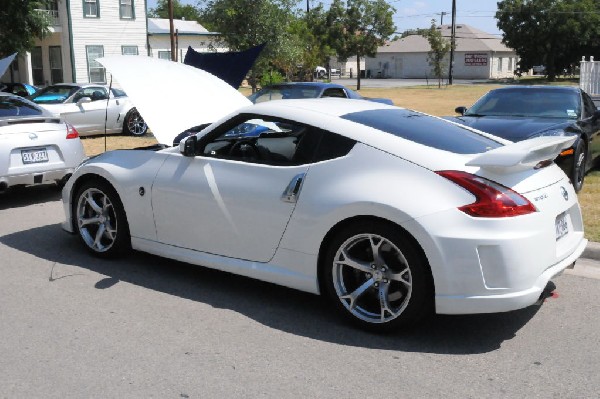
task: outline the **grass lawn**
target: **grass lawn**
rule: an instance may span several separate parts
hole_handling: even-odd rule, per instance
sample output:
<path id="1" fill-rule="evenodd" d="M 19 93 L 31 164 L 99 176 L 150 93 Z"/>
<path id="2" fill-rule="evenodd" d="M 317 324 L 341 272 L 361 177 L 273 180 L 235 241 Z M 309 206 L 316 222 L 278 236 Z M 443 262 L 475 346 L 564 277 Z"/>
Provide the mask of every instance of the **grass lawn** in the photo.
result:
<path id="1" fill-rule="evenodd" d="M 401 88 L 364 88 L 360 90 L 361 95 L 368 97 L 382 97 L 391 98 L 396 105 L 438 116 L 456 115 L 454 109 L 460 105 L 469 106 L 488 91 L 502 85 L 490 84 L 475 84 L 473 85 L 455 85 L 439 89 L 435 86 L 424 86 Z M 587 175 L 583 191 L 579 195 L 580 203 L 583 211 L 586 237 L 592 241 L 600 242 L 600 171 L 596 170 Z M 156 144 L 156 140 L 151 136 L 137 137 L 115 135 L 106 137 L 106 145 L 104 137 L 83 138 L 82 141 L 87 155 L 89 156 L 101 153 L 107 150 L 131 148 Z M 535 84 L 544 83 L 538 79 L 523 79 L 520 83 Z M 564 81 L 557 84 L 574 84 L 570 81 Z M 251 92 L 247 89 L 240 90 L 246 95 Z"/>

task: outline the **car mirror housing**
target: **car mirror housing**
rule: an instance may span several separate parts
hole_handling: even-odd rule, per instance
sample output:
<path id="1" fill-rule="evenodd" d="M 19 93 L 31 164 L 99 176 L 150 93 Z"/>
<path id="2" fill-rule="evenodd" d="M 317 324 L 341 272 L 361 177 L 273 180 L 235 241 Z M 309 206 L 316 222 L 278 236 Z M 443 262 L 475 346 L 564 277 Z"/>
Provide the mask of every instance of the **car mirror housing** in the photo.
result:
<path id="1" fill-rule="evenodd" d="M 191 157 L 196 155 L 197 138 L 194 134 L 180 141 L 179 146 L 179 150 L 181 154 L 187 157 Z"/>
<path id="2" fill-rule="evenodd" d="M 92 102 L 91 98 L 86 96 L 84 96 L 77 100 L 77 104 L 80 105 L 78 104 L 88 103 Z"/>
<path id="3" fill-rule="evenodd" d="M 459 114 L 464 115 L 467 110 L 467 107 L 463 106 L 460 106 L 455 108 L 455 112 Z"/>

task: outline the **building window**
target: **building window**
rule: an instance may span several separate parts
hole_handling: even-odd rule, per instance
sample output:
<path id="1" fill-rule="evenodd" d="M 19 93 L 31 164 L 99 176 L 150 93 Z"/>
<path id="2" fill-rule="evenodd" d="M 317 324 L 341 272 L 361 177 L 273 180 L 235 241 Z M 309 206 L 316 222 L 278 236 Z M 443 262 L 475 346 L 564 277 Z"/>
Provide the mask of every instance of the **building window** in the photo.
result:
<path id="1" fill-rule="evenodd" d="M 86 18 L 99 18 L 100 16 L 99 4 L 99 0 L 83 0 L 83 16 Z"/>
<path id="2" fill-rule="evenodd" d="M 61 46 L 49 46 L 49 61 L 51 72 L 51 83 L 54 84 L 63 82 L 63 76 L 62 59 Z"/>
<path id="3" fill-rule="evenodd" d="M 171 60 L 171 51 L 158 51 L 158 58 L 160 59 Z"/>
<path id="4" fill-rule="evenodd" d="M 122 55 L 139 55 L 138 50 L 138 46 L 129 46 L 125 45 L 120 47 L 122 47 Z"/>
<path id="5" fill-rule="evenodd" d="M 133 19 L 135 18 L 134 7 L 134 0 L 119 0 L 120 10 L 120 18 L 123 19 Z"/>
<path id="6" fill-rule="evenodd" d="M 89 83 L 106 83 L 106 76 L 104 67 L 95 60 L 104 56 L 104 51 L 103 46 L 99 45 L 93 45 L 91 46 L 86 46 L 86 50 L 88 69 Z"/>
<path id="7" fill-rule="evenodd" d="M 31 53 L 31 60 L 33 80 L 33 85 L 45 85 L 43 69 L 42 48 L 38 46 L 33 49 Z"/>
<path id="8" fill-rule="evenodd" d="M 498 59 L 497 71 L 500 72 L 504 71 L 503 70 L 503 59 L 504 58 L 500 57 Z"/>

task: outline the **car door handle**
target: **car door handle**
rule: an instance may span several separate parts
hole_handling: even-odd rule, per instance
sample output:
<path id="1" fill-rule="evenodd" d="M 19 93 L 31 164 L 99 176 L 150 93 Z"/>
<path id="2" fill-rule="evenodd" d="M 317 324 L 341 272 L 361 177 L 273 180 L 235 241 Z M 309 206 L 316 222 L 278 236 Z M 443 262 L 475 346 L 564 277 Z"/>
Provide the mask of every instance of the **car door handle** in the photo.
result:
<path id="1" fill-rule="evenodd" d="M 292 203 L 296 203 L 303 182 L 306 174 L 304 172 L 293 177 L 281 197 L 282 201 Z"/>

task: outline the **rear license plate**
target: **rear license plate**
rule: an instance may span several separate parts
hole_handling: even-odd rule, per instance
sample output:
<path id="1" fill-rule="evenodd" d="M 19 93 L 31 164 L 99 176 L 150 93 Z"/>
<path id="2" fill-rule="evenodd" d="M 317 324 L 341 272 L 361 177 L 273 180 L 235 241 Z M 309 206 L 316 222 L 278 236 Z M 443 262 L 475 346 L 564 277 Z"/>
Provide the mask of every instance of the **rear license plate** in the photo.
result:
<path id="1" fill-rule="evenodd" d="M 556 217 L 555 224 L 556 236 L 556 240 L 558 240 L 568 234 L 568 229 L 567 214 L 565 213 L 561 213 Z"/>
<path id="2" fill-rule="evenodd" d="M 48 162 L 49 159 L 46 148 L 39 148 L 41 149 L 29 150 L 21 150 L 22 160 L 24 164 L 39 163 Z"/>

